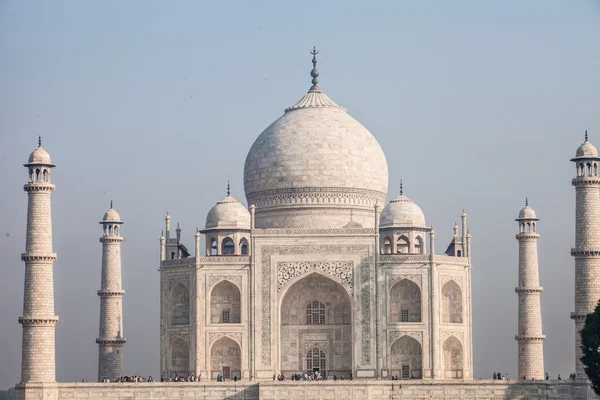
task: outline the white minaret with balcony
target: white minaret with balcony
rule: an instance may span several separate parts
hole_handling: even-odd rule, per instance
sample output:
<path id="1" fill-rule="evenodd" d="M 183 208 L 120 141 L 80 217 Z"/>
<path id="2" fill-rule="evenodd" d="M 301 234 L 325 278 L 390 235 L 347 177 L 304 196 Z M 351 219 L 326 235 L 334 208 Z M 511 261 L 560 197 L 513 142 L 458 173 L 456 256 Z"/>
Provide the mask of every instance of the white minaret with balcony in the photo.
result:
<path id="1" fill-rule="evenodd" d="M 125 293 L 122 289 L 121 268 L 121 244 L 124 239 L 119 235 L 122 223 L 119 214 L 113 209 L 111 201 L 111 206 L 100 223 L 103 227 L 103 235 L 100 239 L 102 246 L 102 262 L 101 289 L 97 292 L 101 300 L 99 331 L 99 337 L 95 340 L 99 347 L 98 372 L 98 380 L 101 381 L 106 378 L 113 382 L 117 377 L 123 376 L 123 347 L 126 341 L 123 335 L 123 324 L 122 299 Z"/>
<path id="2" fill-rule="evenodd" d="M 24 166 L 28 168 L 29 180 L 24 189 L 28 194 L 27 229 L 26 234 L 26 248 L 21 257 L 25 264 L 25 275 L 23 315 L 18 319 L 23 328 L 22 347 L 21 379 L 22 383 L 39 382 L 55 382 L 55 329 L 58 319 L 54 312 L 54 298 L 53 265 L 56 258 L 52 245 L 51 194 L 56 187 L 51 183 L 51 170 L 54 166 L 49 155 L 41 146 L 41 137 L 38 148 L 31 153 L 28 162 Z"/>
<path id="3" fill-rule="evenodd" d="M 546 337 L 542 334 L 542 325 L 540 296 L 543 289 L 539 284 L 538 247 L 539 234 L 537 232 L 537 225 L 538 219 L 534 210 L 529 205 L 526 199 L 526 205 L 520 212 L 516 220 L 519 225 L 519 233 L 515 236 L 519 243 L 519 275 L 518 286 L 514 289 L 518 295 L 518 332 L 515 338 L 518 343 L 518 378 L 544 380 L 544 373 L 543 343 Z"/>
<path id="4" fill-rule="evenodd" d="M 585 374 L 581 361 L 580 332 L 584 324 L 587 314 L 593 312 L 600 297 L 600 229 L 600 181 L 598 175 L 598 165 L 600 161 L 597 149 L 588 140 L 586 131 L 584 143 L 577 149 L 576 157 L 570 160 L 576 164 L 576 177 L 571 180 L 576 192 L 575 247 L 571 249 L 571 254 L 575 260 L 575 281 L 574 312 L 570 314 L 575 324 L 575 357 L 576 377 L 584 380 Z"/>

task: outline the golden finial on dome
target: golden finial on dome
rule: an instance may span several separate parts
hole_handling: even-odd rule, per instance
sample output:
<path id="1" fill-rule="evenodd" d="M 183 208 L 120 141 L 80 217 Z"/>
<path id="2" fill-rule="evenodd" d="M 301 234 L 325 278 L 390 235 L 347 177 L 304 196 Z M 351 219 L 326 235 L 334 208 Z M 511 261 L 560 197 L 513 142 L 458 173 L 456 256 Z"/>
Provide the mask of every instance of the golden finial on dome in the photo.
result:
<path id="1" fill-rule="evenodd" d="M 227 195 L 229 198 L 230 194 L 230 183 L 228 180 L 227 189 Z"/>
<path id="2" fill-rule="evenodd" d="M 311 72 L 312 80 L 312 86 L 309 91 L 319 91 L 320 89 L 318 85 L 318 79 L 319 73 L 316 67 L 317 61 L 316 56 L 319 52 L 316 49 L 316 47 L 313 47 L 313 50 L 309 53 L 313 55 L 312 61 L 313 67 L 313 68 Z"/>

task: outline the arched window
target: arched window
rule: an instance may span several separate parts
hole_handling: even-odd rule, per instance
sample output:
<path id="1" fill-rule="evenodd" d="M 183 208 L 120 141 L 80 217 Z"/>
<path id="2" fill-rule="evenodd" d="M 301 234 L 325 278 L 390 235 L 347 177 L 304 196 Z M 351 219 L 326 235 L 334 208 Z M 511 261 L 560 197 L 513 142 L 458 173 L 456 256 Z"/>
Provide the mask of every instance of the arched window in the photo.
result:
<path id="1" fill-rule="evenodd" d="M 188 376 L 190 371 L 189 364 L 189 347 L 187 343 L 182 339 L 178 337 L 173 343 L 171 350 L 171 369 L 170 373 L 172 377 L 177 376 Z"/>
<path id="2" fill-rule="evenodd" d="M 240 242 L 240 251 L 241 255 L 248 255 L 248 242 L 246 238 L 243 238 Z"/>
<path id="3" fill-rule="evenodd" d="M 113 233 L 113 226 L 111 225 L 110 224 L 108 228 L 109 234 L 110 235 L 114 234 Z"/>
<path id="4" fill-rule="evenodd" d="M 447 323 L 463 323 L 462 312 L 462 292 L 457 283 L 452 280 L 450 280 L 443 286 L 442 291 L 443 305 L 442 322 Z"/>
<path id="5" fill-rule="evenodd" d="M 211 243 L 210 250 L 210 255 L 215 256 L 217 255 L 217 241 L 213 238 L 210 243 Z"/>
<path id="6" fill-rule="evenodd" d="M 36 181 L 39 181 L 40 179 L 40 170 L 38 167 L 36 170 Z"/>
<path id="7" fill-rule="evenodd" d="M 593 165 L 594 176 L 598 176 L 598 165 L 599 164 L 595 163 Z"/>
<path id="8" fill-rule="evenodd" d="M 422 378 L 422 347 L 418 341 L 411 337 L 404 335 L 393 343 L 390 350 L 391 357 L 391 370 L 393 376 L 397 375 L 402 379 L 418 379 Z"/>
<path id="9" fill-rule="evenodd" d="M 414 246 L 415 246 L 415 253 L 419 254 L 423 254 L 424 252 L 423 240 L 421 236 L 417 236 L 416 239 Z"/>
<path id="10" fill-rule="evenodd" d="M 217 284 L 212 290 L 210 300 L 210 307 L 211 323 L 221 324 L 228 323 L 240 323 L 241 313 L 241 296 L 239 288 L 231 282 L 224 280 Z"/>
<path id="11" fill-rule="evenodd" d="M 228 237 L 223 240 L 222 245 L 222 254 L 225 255 L 234 255 L 235 253 L 235 246 L 233 240 Z"/>
<path id="12" fill-rule="evenodd" d="M 462 257 L 462 252 L 463 251 L 459 250 L 457 252 L 457 257 Z"/>
<path id="13" fill-rule="evenodd" d="M 183 284 L 179 283 L 172 289 L 170 306 L 171 310 L 171 325 L 188 325 L 189 323 L 190 306 L 189 291 L 187 287 Z"/>
<path id="14" fill-rule="evenodd" d="M 384 239 L 383 252 L 385 254 L 392 254 L 392 243 L 389 237 L 387 237 Z"/>
<path id="15" fill-rule="evenodd" d="M 325 324 L 325 305 L 318 300 L 314 300 L 306 306 L 306 325 L 316 325 Z"/>
<path id="16" fill-rule="evenodd" d="M 171 252 L 171 258 L 172 260 L 175 259 L 175 252 Z"/>
<path id="17" fill-rule="evenodd" d="M 461 343 L 454 336 L 450 336 L 445 342 L 443 346 L 444 368 L 444 378 L 449 379 L 463 379 L 463 352 Z"/>
<path id="18" fill-rule="evenodd" d="M 536 233 L 534 232 L 536 232 L 536 224 L 534 221 L 532 224 L 532 232 Z"/>
<path id="19" fill-rule="evenodd" d="M 397 241 L 397 253 L 400 254 L 407 254 L 409 251 L 409 239 L 405 236 L 401 236 Z"/>
<path id="20" fill-rule="evenodd" d="M 116 225 L 114 229 L 114 233 L 117 237 L 119 233 L 119 227 L 117 226 Z"/>
<path id="21" fill-rule="evenodd" d="M 308 374 L 312 374 L 314 372 L 319 372 L 320 375 L 326 377 L 326 357 L 325 352 L 318 348 L 315 347 L 307 351 L 306 360 L 306 370 Z"/>
<path id="22" fill-rule="evenodd" d="M 584 170 L 583 163 L 582 163 L 578 165 L 578 174 L 576 175 L 580 176 L 583 176 L 584 174 Z"/>
<path id="23" fill-rule="evenodd" d="M 395 284 L 390 291 L 390 310 L 389 321 L 394 323 L 411 322 L 421 322 L 421 291 L 418 285 L 413 281 L 406 279 L 402 279 L 401 281 Z"/>
<path id="24" fill-rule="evenodd" d="M 591 176 L 591 163 L 588 162 L 586 165 L 586 176 Z"/>
<path id="25" fill-rule="evenodd" d="M 44 169 L 43 172 L 43 181 L 48 181 L 48 173 L 47 169 Z"/>

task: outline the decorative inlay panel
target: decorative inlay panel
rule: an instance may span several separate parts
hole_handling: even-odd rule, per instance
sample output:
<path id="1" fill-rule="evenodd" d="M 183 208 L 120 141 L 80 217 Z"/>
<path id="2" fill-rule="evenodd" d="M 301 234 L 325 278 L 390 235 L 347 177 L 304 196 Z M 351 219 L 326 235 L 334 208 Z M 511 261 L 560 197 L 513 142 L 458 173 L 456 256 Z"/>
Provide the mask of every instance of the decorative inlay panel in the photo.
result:
<path id="1" fill-rule="evenodd" d="M 211 288 L 218 283 L 222 281 L 226 280 L 236 285 L 241 292 L 242 280 L 242 276 L 236 275 L 234 276 L 209 276 L 208 279 L 208 283 L 209 289 Z"/>
<path id="2" fill-rule="evenodd" d="M 407 279 L 415 283 L 419 286 L 420 289 L 422 289 L 422 275 L 416 274 L 411 275 L 401 274 L 391 274 L 389 275 L 388 276 L 388 289 L 392 287 L 396 283 L 404 279 Z"/>
<path id="3" fill-rule="evenodd" d="M 370 348 L 370 267 L 369 263 L 363 261 L 360 271 L 361 277 L 361 300 L 362 316 L 361 339 L 361 360 L 363 365 L 370 364 L 371 359 Z"/>
<path id="4" fill-rule="evenodd" d="M 462 292 L 463 288 L 463 278 L 462 276 L 454 275 L 442 275 L 441 279 L 441 283 L 440 287 L 444 288 L 443 287 L 444 285 L 451 280 L 454 281 L 460 288 Z"/>
<path id="5" fill-rule="evenodd" d="M 187 343 L 188 345 L 189 343 L 190 336 L 189 333 L 176 333 L 174 334 L 169 334 L 169 346 L 171 347 L 173 344 L 177 339 L 181 339 Z"/>
<path id="6" fill-rule="evenodd" d="M 271 365 L 271 337 L 272 331 L 271 320 L 271 288 L 272 284 L 271 275 L 271 256 L 276 255 L 319 254 L 359 254 L 363 259 L 361 266 L 361 277 L 366 275 L 366 282 L 361 279 L 362 297 L 366 297 L 366 304 L 363 298 L 361 305 L 363 313 L 361 342 L 362 340 L 363 344 L 361 348 L 363 353 L 363 363 L 370 363 L 369 344 L 369 340 L 370 303 L 369 298 L 370 294 L 369 275 L 370 266 L 368 258 L 369 256 L 369 246 L 365 245 L 348 246 L 336 245 L 323 245 L 321 246 L 301 245 L 299 246 L 263 246 L 261 249 L 262 254 L 261 263 L 261 307 L 260 320 L 262 335 L 260 340 L 261 346 L 261 361 L 262 365 L 267 366 Z M 363 317 L 366 311 L 367 317 Z M 369 362 L 364 362 L 365 358 Z"/>
<path id="7" fill-rule="evenodd" d="M 420 331 L 390 331 L 388 334 L 388 345 L 391 346 L 395 341 L 403 336 L 407 336 L 411 337 L 415 339 L 423 346 L 423 333 Z"/>
<path id="8" fill-rule="evenodd" d="M 453 336 L 457 339 L 458 339 L 462 346 L 463 344 L 464 346 L 464 334 L 463 332 L 451 331 L 442 331 L 441 334 L 441 343 L 442 347 L 446 340 L 451 336 Z"/>
<path id="9" fill-rule="evenodd" d="M 190 287 L 190 277 L 175 277 L 171 278 L 168 278 L 168 286 L 170 290 L 178 284 L 181 284 L 185 286 L 189 291 Z"/>
<path id="10" fill-rule="evenodd" d="M 240 332 L 208 332 L 209 344 L 209 348 L 215 342 L 223 337 L 227 337 L 235 341 L 240 347 L 241 349 L 242 345 L 242 333 Z"/>
<path id="11" fill-rule="evenodd" d="M 322 262 L 318 261 L 314 262 L 306 262 L 279 262 L 277 268 L 277 291 L 280 292 L 286 285 L 289 281 L 310 271 L 319 270 L 337 278 L 348 288 L 351 294 L 353 293 L 353 275 L 354 263 L 350 261 L 328 261 Z"/>

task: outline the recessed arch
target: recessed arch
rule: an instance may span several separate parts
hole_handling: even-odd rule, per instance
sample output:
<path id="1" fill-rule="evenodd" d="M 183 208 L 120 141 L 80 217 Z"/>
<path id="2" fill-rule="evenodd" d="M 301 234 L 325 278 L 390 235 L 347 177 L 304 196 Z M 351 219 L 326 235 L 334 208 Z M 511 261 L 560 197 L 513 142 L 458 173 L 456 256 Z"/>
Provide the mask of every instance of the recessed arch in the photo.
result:
<path id="1" fill-rule="evenodd" d="M 210 357 L 211 379 L 216 379 L 217 375 L 221 375 L 226 380 L 234 379 L 234 377 L 241 378 L 241 349 L 239 344 L 231 338 L 225 336 L 214 342 L 210 349 Z"/>
<path id="2" fill-rule="evenodd" d="M 170 313 L 171 318 L 170 319 L 171 325 L 188 325 L 190 317 L 190 299 L 189 290 L 183 283 L 178 283 L 171 289 Z"/>
<path id="3" fill-rule="evenodd" d="M 248 255 L 249 253 L 249 246 L 248 241 L 245 237 L 241 239 L 239 244 L 240 250 L 240 254 L 243 255 Z"/>
<path id="4" fill-rule="evenodd" d="M 422 373 L 423 357 L 421 344 L 415 339 L 409 336 L 404 335 L 393 342 L 392 346 L 390 348 L 390 365 L 391 373 L 394 377 L 396 375 L 402 379 L 418 379 L 422 378 Z"/>
<path id="5" fill-rule="evenodd" d="M 386 236 L 383 242 L 383 254 L 392 254 L 392 242 L 390 238 Z"/>
<path id="6" fill-rule="evenodd" d="M 211 256 L 215 256 L 219 253 L 218 252 L 217 242 L 215 238 L 211 238 L 210 243 L 210 254 Z"/>
<path id="7" fill-rule="evenodd" d="M 229 237 L 227 237 L 223 239 L 221 247 L 221 254 L 224 255 L 234 255 L 235 253 L 235 244 L 233 240 Z"/>
<path id="8" fill-rule="evenodd" d="M 408 279 L 403 279 L 391 286 L 389 298 L 389 322 L 397 323 L 416 322 L 421 322 L 421 313 L 422 295 L 419 286 L 414 282 Z"/>
<path id="9" fill-rule="evenodd" d="M 170 373 L 171 377 L 180 376 L 190 376 L 190 351 L 189 346 L 187 342 L 181 338 L 177 338 L 172 344 L 171 346 Z"/>
<path id="10" fill-rule="evenodd" d="M 462 379 L 464 374 L 463 369 L 463 347 L 459 340 L 453 336 L 449 336 L 444 343 L 443 348 L 443 352 L 444 378 L 449 379 Z"/>
<path id="11" fill-rule="evenodd" d="M 402 235 L 397 239 L 396 243 L 397 251 L 395 251 L 399 254 L 408 254 L 409 252 L 410 246 L 410 242 L 407 236 Z"/>
<path id="12" fill-rule="evenodd" d="M 352 364 L 354 343 L 352 336 L 352 297 L 344 286 L 332 278 L 317 272 L 302 276 L 291 284 L 282 294 L 279 309 L 279 337 L 277 341 L 280 357 L 280 371 L 287 376 L 307 369 L 307 349 L 318 348 L 325 353 L 326 361 L 326 375 L 348 376 L 352 370 Z M 311 321 L 306 320 L 309 310 L 311 314 Z M 316 318 L 317 325 L 313 323 Z"/>
<path id="13" fill-rule="evenodd" d="M 423 254 L 424 252 L 424 245 L 423 238 L 419 235 L 417 235 L 414 243 L 415 253 L 419 254 Z"/>
<path id="14" fill-rule="evenodd" d="M 240 290 L 237 285 L 227 280 L 223 280 L 214 286 L 211 291 L 210 298 L 210 313 L 211 323 L 216 324 L 220 324 L 241 323 L 241 295 Z"/>
<path id="15" fill-rule="evenodd" d="M 447 323 L 463 323 L 462 291 L 458 284 L 453 280 L 449 280 L 442 288 L 442 297 L 443 301 L 442 314 L 442 322 Z"/>

